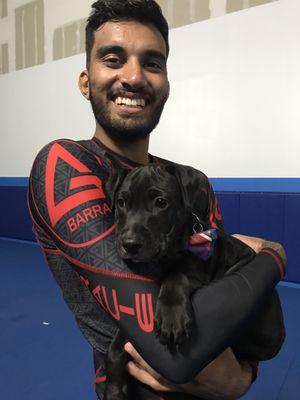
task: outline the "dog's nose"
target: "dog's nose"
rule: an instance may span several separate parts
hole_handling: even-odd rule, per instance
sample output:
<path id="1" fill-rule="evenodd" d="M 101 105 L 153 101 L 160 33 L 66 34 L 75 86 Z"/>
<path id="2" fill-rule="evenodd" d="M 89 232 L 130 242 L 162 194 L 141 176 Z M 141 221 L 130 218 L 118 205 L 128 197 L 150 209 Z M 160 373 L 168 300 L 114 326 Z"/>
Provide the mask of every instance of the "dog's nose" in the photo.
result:
<path id="1" fill-rule="evenodd" d="M 142 246 L 142 243 L 141 243 L 136 240 L 132 239 L 128 239 L 123 242 L 123 246 L 127 253 L 134 255 L 136 255 Z"/>

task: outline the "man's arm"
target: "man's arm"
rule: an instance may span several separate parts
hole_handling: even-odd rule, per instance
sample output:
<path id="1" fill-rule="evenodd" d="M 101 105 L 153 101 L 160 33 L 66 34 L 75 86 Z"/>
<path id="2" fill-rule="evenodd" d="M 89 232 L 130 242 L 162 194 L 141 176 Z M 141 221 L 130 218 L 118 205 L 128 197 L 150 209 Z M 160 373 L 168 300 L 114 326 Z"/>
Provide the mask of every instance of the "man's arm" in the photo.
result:
<path id="1" fill-rule="evenodd" d="M 216 399 L 223 400 L 237 398 L 244 394 L 249 388 L 256 376 L 257 363 L 238 360 L 229 347 L 225 350 L 210 363 L 187 384 L 175 385 L 168 381 L 155 371 L 147 364 L 136 350 L 131 343 L 127 343 L 124 348 L 134 360 L 128 364 L 128 371 L 134 378 L 151 387 L 152 389 L 160 391 L 181 391 L 199 397 L 212 400 Z M 240 240 L 247 244 L 257 253 L 258 253 L 266 247 L 276 250 L 282 259 L 286 262 L 286 255 L 282 246 L 278 243 L 268 241 L 243 235 L 234 235 Z"/>
<path id="2" fill-rule="evenodd" d="M 257 254 L 265 248 L 271 248 L 279 254 L 285 265 L 287 264 L 287 259 L 285 251 L 283 247 L 280 243 L 274 242 L 259 238 L 240 234 L 233 234 L 232 236 L 236 237 L 238 239 L 253 249 L 255 252 Z"/>
<path id="3" fill-rule="evenodd" d="M 268 294 L 281 279 L 281 271 L 284 267 L 279 255 L 271 249 L 264 249 L 251 262 L 237 271 L 196 291 L 193 296 L 192 301 L 194 312 L 194 327 L 189 340 L 178 352 L 170 353 L 165 347 L 161 345 L 153 331 L 153 327 L 146 332 L 136 327 L 129 318 L 121 318 L 118 323 L 124 334 L 142 356 L 151 366 L 155 370 L 167 379 L 178 384 L 189 382 L 207 365 L 236 340 L 251 317 L 260 306 Z M 148 309 L 149 303 L 147 299 L 153 298 L 153 304 L 156 303 L 159 287 L 153 282 L 143 282 L 139 280 L 127 282 L 123 281 L 118 283 L 115 279 L 114 284 L 117 291 L 125 294 L 146 292 L 143 309 L 145 321 L 149 322 L 149 317 L 155 310 Z"/>
<path id="4" fill-rule="evenodd" d="M 191 383 L 182 386 L 182 390 L 187 393 L 206 399 L 213 400 L 229 400 L 238 398 L 247 392 L 252 382 L 253 374 L 253 370 L 249 362 L 237 360 L 230 348 L 228 348 L 222 353 L 198 374 Z"/>
<path id="5" fill-rule="evenodd" d="M 182 353 L 172 355 L 160 345 L 153 331 L 153 314 L 159 289 L 159 284 L 150 278 L 134 274 L 124 266 L 116 253 L 114 240 L 113 219 L 109 206 L 106 202 L 102 183 L 107 177 L 108 171 L 103 169 L 103 162 L 84 150 L 76 143 L 68 141 L 58 141 L 45 147 L 34 164 L 30 181 L 29 204 L 34 221 L 51 243 L 50 249 L 44 246 L 46 252 L 62 256 L 80 277 L 103 309 L 112 317 L 146 360 L 165 377 L 177 383 L 184 383 L 190 380 L 203 368 L 230 345 L 231 341 L 261 302 L 266 294 L 280 279 L 280 271 L 283 267 L 281 262 L 274 252 L 260 253 L 254 261 L 237 272 L 197 291 L 193 297 L 193 304 L 195 312 L 195 331 L 189 344 Z"/>
<path id="6" fill-rule="evenodd" d="M 252 368 L 250 364 L 246 362 L 237 360 L 230 348 L 228 348 L 209 364 L 189 383 L 176 385 L 168 381 L 152 369 L 143 359 L 135 349 L 131 343 L 127 343 L 124 348 L 132 358 L 127 367 L 128 372 L 136 379 L 144 384 L 149 386 L 154 390 L 162 392 L 183 392 L 203 399 L 216 400 L 229 400 L 237 398 L 243 395 L 249 388 L 253 379 Z"/>

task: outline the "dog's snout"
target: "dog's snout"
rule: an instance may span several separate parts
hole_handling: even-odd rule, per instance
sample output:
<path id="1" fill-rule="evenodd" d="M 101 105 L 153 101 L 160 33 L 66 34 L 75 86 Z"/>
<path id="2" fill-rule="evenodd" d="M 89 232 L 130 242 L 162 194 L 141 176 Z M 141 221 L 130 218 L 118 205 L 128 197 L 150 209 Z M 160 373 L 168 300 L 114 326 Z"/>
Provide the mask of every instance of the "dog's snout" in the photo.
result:
<path id="1" fill-rule="evenodd" d="M 142 246 L 142 243 L 137 240 L 133 239 L 127 239 L 123 241 L 123 246 L 127 253 L 132 254 L 130 255 L 135 255 L 138 253 Z"/>

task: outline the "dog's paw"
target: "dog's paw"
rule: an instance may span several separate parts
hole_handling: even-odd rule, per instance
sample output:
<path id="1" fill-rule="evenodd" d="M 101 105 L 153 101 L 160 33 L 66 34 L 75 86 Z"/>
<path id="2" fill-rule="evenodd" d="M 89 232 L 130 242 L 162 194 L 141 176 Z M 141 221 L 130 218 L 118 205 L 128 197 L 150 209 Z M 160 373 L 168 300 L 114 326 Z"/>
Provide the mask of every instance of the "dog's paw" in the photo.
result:
<path id="1" fill-rule="evenodd" d="M 186 302 L 186 304 L 164 305 L 163 302 L 158 302 L 156 311 L 155 316 L 155 331 L 159 339 L 160 343 L 172 349 L 177 348 L 181 346 L 186 342 L 190 335 L 192 324 L 193 319 L 192 308 L 190 302 Z"/>

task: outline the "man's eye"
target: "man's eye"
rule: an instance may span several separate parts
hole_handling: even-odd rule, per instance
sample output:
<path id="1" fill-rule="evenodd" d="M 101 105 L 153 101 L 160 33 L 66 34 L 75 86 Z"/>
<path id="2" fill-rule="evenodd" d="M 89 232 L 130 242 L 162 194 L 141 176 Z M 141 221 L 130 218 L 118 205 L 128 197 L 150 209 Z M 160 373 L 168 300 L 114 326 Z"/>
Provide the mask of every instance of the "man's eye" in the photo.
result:
<path id="1" fill-rule="evenodd" d="M 161 64 L 157 62 L 151 61 L 150 61 L 145 64 L 145 68 L 154 72 L 158 72 L 162 71 L 163 68 Z"/>
<path id="2" fill-rule="evenodd" d="M 121 62 L 120 58 L 116 57 L 109 57 L 104 60 L 104 63 L 108 66 L 112 68 L 117 68 L 121 66 L 122 64 L 122 60 Z"/>
<path id="3" fill-rule="evenodd" d="M 159 197 L 155 199 L 155 207 L 159 208 L 164 209 L 169 206 L 167 205 L 169 204 L 168 202 L 165 198 Z"/>

